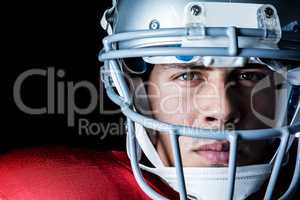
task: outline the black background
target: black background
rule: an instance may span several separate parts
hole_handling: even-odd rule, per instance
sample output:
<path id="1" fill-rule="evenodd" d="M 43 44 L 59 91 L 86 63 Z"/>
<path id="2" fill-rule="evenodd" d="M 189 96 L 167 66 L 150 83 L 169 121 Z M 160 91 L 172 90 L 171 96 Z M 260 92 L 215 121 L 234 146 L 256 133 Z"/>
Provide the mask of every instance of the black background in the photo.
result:
<path id="1" fill-rule="evenodd" d="M 2 123 L 0 146 L 1 151 L 5 151 L 17 148 L 32 146 L 52 144 L 65 144 L 73 146 L 85 146 L 95 148 L 124 149 L 124 136 L 109 136 L 102 140 L 98 136 L 88 135 L 78 135 L 78 127 L 67 127 L 67 114 L 29 115 L 21 111 L 16 105 L 13 98 L 13 85 L 18 76 L 25 71 L 33 68 L 47 70 L 48 67 L 54 67 L 56 71 L 62 69 L 66 72 L 66 76 L 59 81 L 71 81 L 75 83 L 80 81 L 87 80 L 95 86 L 99 86 L 99 70 L 101 63 L 96 59 L 101 48 L 101 40 L 105 34 L 100 27 L 100 20 L 103 12 L 111 5 L 111 1 L 96 1 L 96 6 L 94 2 L 61 1 L 50 1 L 39 1 L 13 2 L 5 8 L 4 21 L 5 25 L 1 31 L 5 33 L 4 42 L 4 62 L 1 68 L 2 80 L 7 81 L 5 89 L 2 98 L 9 101 L 2 103 Z M 46 78 L 30 78 L 24 82 L 22 89 L 22 97 L 25 103 L 32 107 L 40 107 L 46 105 L 47 95 L 47 89 Z M 96 109 L 93 113 L 82 116 L 76 115 L 75 123 L 79 118 L 84 118 L 88 119 L 92 122 L 107 124 L 111 122 L 119 122 L 121 115 L 103 115 Z M 90 100 L 89 94 L 85 90 L 80 90 L 76 96 L 76 104 L 80 107 L 86 107 Z M 114 109 L 117 107 L 104 96 L 106 109 Z"/>

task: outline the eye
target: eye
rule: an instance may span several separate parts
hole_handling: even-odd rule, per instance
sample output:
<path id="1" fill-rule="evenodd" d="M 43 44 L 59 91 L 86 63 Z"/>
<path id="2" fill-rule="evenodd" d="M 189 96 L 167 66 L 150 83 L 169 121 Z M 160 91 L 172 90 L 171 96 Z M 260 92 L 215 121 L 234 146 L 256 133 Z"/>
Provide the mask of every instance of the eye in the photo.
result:
<path id="1" fill-rule="evenodd" d="M 190 72 L 185 72 L 181 74 L 178 76 L 177 77 L 178 80 L 183 81 L 191 81 L 202 80 L 201 74 L 198 72 L 192 71 L 188 71 Z"/>
<path id="2" fill-rule="evenodd" d="M 261 72 L 241 72 L 238 76 L 238 80 L 244 81 L 242 80 L 248 81 L 252 81 L 257 82 L 263 79 L 263 78 L 267 75 Z"/>
<path id="3" fill-rule="evenodd" d="M 260 81 L 266 77 L 267 75 L 266 73 L 258 71 L 240 71 L 234 76 L 234 80 L 240 84 L 241 85 L 248 86 L 252 86 Z"/>

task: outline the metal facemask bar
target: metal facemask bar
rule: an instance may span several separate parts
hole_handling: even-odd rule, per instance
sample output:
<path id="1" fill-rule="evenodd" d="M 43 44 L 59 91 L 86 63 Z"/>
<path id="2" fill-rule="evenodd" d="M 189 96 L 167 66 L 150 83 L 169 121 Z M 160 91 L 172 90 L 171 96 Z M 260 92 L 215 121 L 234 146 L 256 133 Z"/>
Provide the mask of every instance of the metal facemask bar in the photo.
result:
<path id="1" fill-rule="evenodd" d="M 285 199 L 291 196 L 299 184 L 300 174 L 300 166 L 299 162 L 300 158 L 299 137 L 300 123 L 296 123 L 291 126 L 273 129 L 264 129 L 252 131 L 245 130 L 227 131 L 213 131 L 210 129 L 202 129 L 164 123 L 142 115 L 134 111 L 132 99 L 128 92 L 128 88 L 119 64 L 118 59 L 134 57 L 165 56 L 225 56 L 248 57 L 256 57 L 276 59 L 300 60 L 300 50 L 290 50 L 243 48 L 239 48 L 239 37 L 272 39 L 274 35 L 266 29 L 247 29 L 231 27 L 226 28 L 220 27 L 191 27 L 187 28 L 175 28 L 156 30 L 150 30 L 121 33 L 109 36 L 103 39 L 104 49 L 99 56 L 99 60 L 104 62 L 104 73 L 102 73 L 102 77 L 107 93 L 111 100 L 120 106 L 122 111 L 127 118 L 127 128 L 128 128 L 131 163 L 134 175 L 139 185 L 151 198 L 158 199 L 166 199 L 149 187 L 143 178 L 138 162 L 136 148 L 138 144 L 134 132 L 134 122 L 140 124 L 146 128 L 168 133 L 171 137 L 172 145 L 178 177 L 180 199 L 187 199 L 187 197 L 178 141 L 178 136 L 185 136 L 199 138 L 221 140 L 226 140 L 230 142 L 230 156 L 228 170 L 228 192 L 227 199 L 233 199 L 235 182 L 237 147 L 239 140 L 255 140 L 272 139 L 277 138 L 281 141 L 265 196 L 265 200 L 271 199 L 272 195 L 288 143 L 290 136 L 295 135 L 298 139 L 298 144 L 297 161 L 292 182 L 287 192 L 283 195 L 281 199 Z M 122 44 L 120 43 L 148 38 L 181 37 L 190 37 L 188 36 L 205 37 L 227 37 L 230 44 L 226 47 L 151 47 L 129 48 L 115 49 Z M 288 33 L 282 32 L 282 39 L 287 40 L 292 34 L 295 43 L 300 44 L 300 39 L 299 34 Z M 111 75 L 119 83 L 122 96 L 116 94 Z M 107 70 L 111 73 L 107 75 Z"/>

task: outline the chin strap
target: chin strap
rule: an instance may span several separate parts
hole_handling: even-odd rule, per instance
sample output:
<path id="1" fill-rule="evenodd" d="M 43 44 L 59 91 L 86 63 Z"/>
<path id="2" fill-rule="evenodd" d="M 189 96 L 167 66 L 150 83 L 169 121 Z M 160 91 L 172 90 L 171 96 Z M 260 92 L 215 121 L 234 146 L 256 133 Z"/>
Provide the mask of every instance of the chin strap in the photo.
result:
<path id="1" fill-rule="evenodd" d="M 143 127 L 139 124 L 135 123 L 135 127 L 136 137 L 140 147 L 147 158 L 151 163 L 151 164 L 157 168 L 161 168 L 165 166 L 164 165 L 159 156 L 147 133 L 144 127 Z"/>

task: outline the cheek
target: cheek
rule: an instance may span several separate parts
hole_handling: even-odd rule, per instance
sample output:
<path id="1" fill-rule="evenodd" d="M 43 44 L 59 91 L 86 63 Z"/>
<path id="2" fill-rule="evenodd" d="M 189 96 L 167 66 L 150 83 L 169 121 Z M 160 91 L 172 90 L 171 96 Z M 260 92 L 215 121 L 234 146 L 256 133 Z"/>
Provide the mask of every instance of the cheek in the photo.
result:
<path id="1" fill-rule="evenodd" d="M 253 107 L 256 111 L 257 112 L 269 118 L 273 118 L 275 113 L 275 101 L 276 97 L 274 91 L 271 90 L 271 89 L 267 89 L 253 96 Z"/>
<path id="2" fill-rule="evenodd" d="M 191 105 L 193 105 L 191 96 L 186 93 L 183 89 L 173 84 L 166 84 L 159 87 L 159 90 L 153 91 L 150 87 L 149 92 L 149 98 L 152 111 L 155 118 L 165 122 L 184 125 L 191 125 L 193 122 L 195 114 L 192 111 Z"/>
<path id="3" fill-rule="evenodd" d="M 236 97 L 237 100 L 236 105 L 239 105 L 239 110 L 240 110 L 243 121 L 247 123 L 248 124 L 247 128 L 249 126 L 253 127 L 257 126 L 257 128 L 262 127 L 259 125 L 257 125 L 262 123 L 260 119 L 259 115 L 261 115 L 269 119 L 273 119 L 275 114 L 275 90 L 272 88 L 267 88 L 257 92 L 251 92 L 251 90 L 241 91 L 237 98 Z M 263 127 L 265 126 L 264 124 Z"/>
<path id="4" fill-rule="evenodd" d="M 271 121 L 275 120 L 275 116 L 276 106 L 275 107 L 276 98 L 275 91 L 270 89 L 266 90 L 254 96 L 254 102 L 253 100 L 254 108 L 254 109 L 259 115 L 255 113 L 252 110 L 253 115 L 255 115 L 255 119 L 260 120 L 260 122 L 265 124 L 265 126 L 274 126 L 264 119 L 265 118 L 266 119 Z M 264 118 L 262 118 L 261 116 L 264 116 Z"/>

